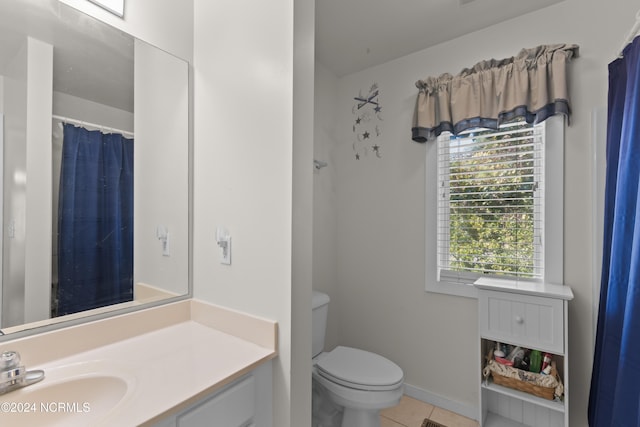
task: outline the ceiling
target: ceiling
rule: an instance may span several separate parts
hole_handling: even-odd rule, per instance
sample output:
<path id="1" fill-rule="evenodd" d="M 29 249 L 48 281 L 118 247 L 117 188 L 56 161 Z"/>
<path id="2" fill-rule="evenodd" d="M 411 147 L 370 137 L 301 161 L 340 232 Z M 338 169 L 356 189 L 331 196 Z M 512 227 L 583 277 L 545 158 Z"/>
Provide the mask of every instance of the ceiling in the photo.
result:
<path id="1" fill-rule="evenodd" d="M 13 75 L 9 69 L 16 54 L 24 44 L 27 35 L 53 46 L 53 90 L 124 110 L 133 112 L 134 39 L 124 33 L 55 0 L 0 0 L 0 74 Z"/>
<path id="2" fill-rule="evenodd" d="M 561 0 L 344 0 L 316 0 L 316 60 L 335 73 L 339 77 L 377 65 L 464 35 L 512 18 L 561 2 Z"/>

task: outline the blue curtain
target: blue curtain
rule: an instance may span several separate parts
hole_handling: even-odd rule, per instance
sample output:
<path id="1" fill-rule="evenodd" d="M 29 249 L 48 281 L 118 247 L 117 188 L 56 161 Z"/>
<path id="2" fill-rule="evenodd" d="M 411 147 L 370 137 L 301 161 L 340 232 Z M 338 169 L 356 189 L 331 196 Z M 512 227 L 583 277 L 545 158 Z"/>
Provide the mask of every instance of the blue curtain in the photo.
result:
<path id="1" fill-rule="evenodd" d="M 58 213 L 58 316 L 133 300 L 133 140 L 125 138 L 119 134 L 104 134 L 65 124 L 64 132 Z"/>
<path id="2" fill-rule="evenodd" d="M 609 65 L 609 88 L 607 142 L 607 165 L 605 198 L 603 264 L 596 341 L 589 404 L 589 424 L 593 427 L 616 426 L 640 426 L 640 197 L 640 39 L 636 38 L 623 52 L 623 57 L 616 60 Z"/>

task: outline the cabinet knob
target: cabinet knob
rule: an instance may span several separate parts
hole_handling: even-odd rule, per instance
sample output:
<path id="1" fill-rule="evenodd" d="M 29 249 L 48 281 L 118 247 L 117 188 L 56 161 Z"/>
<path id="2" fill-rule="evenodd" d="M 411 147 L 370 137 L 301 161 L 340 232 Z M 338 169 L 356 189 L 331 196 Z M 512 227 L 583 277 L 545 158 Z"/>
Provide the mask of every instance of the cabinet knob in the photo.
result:
<path id="1" fill-rule="evenodd" d="M 515 317 L 515 319 L 516 323 L 520 324 L 524 323 L 524 319 L 523 317 L 518 315 L 518 316 Z"/>

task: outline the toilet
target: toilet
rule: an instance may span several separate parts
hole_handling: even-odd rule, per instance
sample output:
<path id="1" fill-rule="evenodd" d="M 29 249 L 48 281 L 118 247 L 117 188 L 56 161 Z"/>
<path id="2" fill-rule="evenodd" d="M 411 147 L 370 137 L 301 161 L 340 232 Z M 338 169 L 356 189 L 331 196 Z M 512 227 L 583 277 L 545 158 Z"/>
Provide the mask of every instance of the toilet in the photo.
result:
<path id="1" fill-rule="evenodd" d="M 314 425 L 321 427 L 380 427 L 379 410 L 399 404 L 404 388 L 403 370 L 391 361 L 377 354 L 351 347 L 339 346 L 329 352 L 323 352 L 330 296 L 313 290 L 312 317 L 312 334 L 314 399 L 325 400 L 341 411 L 341 421 L 334 417 L 340 423 L 335 426 L 327 422 L 315 422 L 319 417 L 314 413 Z M 314 411 L 321 405 L 314 402 Z M 321 406 L 327 407 L 327 402 Z"/>

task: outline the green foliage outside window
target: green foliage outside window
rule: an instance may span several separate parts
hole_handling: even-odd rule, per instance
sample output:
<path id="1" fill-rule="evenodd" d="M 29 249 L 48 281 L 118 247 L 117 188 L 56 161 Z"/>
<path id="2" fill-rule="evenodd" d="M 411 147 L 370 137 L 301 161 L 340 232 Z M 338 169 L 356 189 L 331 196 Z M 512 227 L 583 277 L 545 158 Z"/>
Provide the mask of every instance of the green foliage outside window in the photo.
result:
<path id="1" fill-rule="evenodd" d="M 532 127 L 525 123 L 500 132 L 486 131 L 470 136 L 452 138 L 449 149 L 449 270 L 470 271 L 479 273 L 528 277 L 535 277 L 535 199 L 537 187 L 536 168 L 536 154 L 532 147 L 534 140 Z M 528 128 L 532 131 L 523 138 L 522 132 L 514 132 Z"/>

